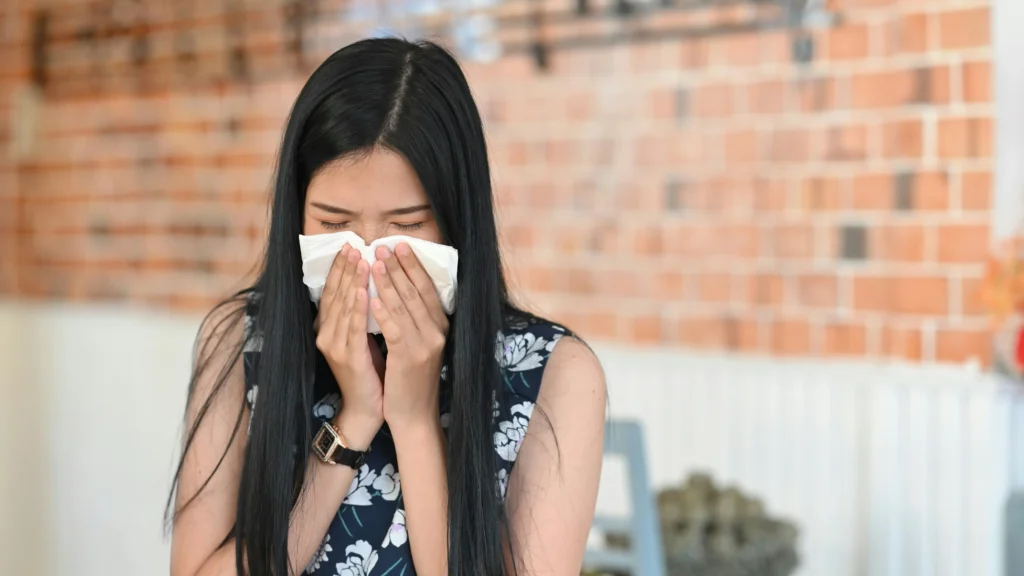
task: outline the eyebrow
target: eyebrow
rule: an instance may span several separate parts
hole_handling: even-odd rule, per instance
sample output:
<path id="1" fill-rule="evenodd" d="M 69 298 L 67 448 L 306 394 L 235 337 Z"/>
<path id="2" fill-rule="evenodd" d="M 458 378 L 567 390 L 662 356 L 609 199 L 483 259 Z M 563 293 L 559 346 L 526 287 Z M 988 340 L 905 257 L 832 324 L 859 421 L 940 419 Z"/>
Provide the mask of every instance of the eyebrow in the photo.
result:
<path id="1" fill-rule="evenodd" d="M 408 215 L 424 211 L 428 211 L 432 208 L 426 204 L 394 209 L 384 212 L 384 216 L 395 216 Z M 329 213 L 343 215 L 354 216 L 356 213 L 348 209 L 312 201 L 311 206 Z"/>

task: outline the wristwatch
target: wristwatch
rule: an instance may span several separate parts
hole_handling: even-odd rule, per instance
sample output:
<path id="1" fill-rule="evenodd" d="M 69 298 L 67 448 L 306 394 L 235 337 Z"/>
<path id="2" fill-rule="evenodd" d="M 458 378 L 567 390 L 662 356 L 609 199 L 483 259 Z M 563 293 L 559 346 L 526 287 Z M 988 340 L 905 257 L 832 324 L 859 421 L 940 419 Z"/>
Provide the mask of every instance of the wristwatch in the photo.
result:
<path id="1" fill-rule="evenodd" d="M 317 457 L 325 463 L 334 465 L 338 464 L 350 467 L 358 470 L 365 461 L 369 450 L 363 452 L 354 450 L 347 447 L 345 442 L 339 431 L 329 422 L 323 422 L 322 426 L 313 439 L 312 448 Z"/>

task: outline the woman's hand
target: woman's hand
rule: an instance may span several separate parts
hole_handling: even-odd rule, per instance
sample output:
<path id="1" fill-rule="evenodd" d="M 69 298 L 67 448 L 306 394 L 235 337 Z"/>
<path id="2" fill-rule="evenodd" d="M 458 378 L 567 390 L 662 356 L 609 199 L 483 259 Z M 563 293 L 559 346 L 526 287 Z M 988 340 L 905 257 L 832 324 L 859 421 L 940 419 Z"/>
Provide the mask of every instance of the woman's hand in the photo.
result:
<path id="1" fill-rule="evenodd" d="M 438 420 L 439 380 L 449 323 L 431 280 L 408 245 L 402 243 L 397 245 L 393 254 L 385 247 L 377 247 L 377 260 L 372 271 L 380 297 L 371 301 L 371 312 L 380 326 L 388 348 L 385 376 L 383 414 L 391 429 L 398 427 L 436 424 Z"/>
<path id="2" fill-rule="evenodd" d="M 322 294 L 316 324 L 317 333 L 316 346 L 324 355 L 338 384 L 343 405 L 334 422 L 354 450 L 366 450 L 383 421 L 383 389 L 382 385 L 383 361 L 380 351 L 366 331 L 369 266 L 360 256 L 359 252 L 345 245 L 334 261 Z"/>

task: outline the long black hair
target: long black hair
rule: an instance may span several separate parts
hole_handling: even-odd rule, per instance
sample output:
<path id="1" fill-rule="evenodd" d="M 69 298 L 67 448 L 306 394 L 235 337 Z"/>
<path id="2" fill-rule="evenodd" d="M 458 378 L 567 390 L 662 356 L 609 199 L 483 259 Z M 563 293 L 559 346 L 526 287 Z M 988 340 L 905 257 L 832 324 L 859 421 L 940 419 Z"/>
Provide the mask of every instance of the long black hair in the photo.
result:
<path id="1" fill-rule="evenodd" d="M 491 410 L 492 394 L 501 394 L 499 367 L 495 359 L 495 337 L 509 315 L 531 316 L 511 305 L 499 253 L 487 152 L 481 120 L 463 72 L 451 54 L 433 43 L 384 38 L 358 41 L 335 52 L 315 70 L 297 97 L 286 126 L 278 160 L 267 246 L 262 270 L 249 292 L 258 295 L 260 304 L 253 331 L 263 337 L 259 365 L 255 375 L 261 409 L 254 411 L 241 474 L 234 531 L 225 539 L 235 538 L 237 568 L 240 574 L 285 576 L 288 572 L 287 544 L 290 513 L 303 485 L 312 436 L 313 368 L 317 360 L 312 311 L 302 277 L 298 237 L 303 232 L 303 208 L 307 187 L 316 172 L 337 159 L 383 147 L 401 154 L 418 174 L 445 242 L 460 251 L 456 311 L 451 320 L 446 353 L 452 387 L 451 417 L 447 439 L 449 575 L 456 576 L 505 575 L 503 539 L 509 524 L 495 487 L 496 464 L 493 456 Z M 222 370 L 184 440 L 186 454 L 204 414 L 226 379 L 228 370 Z M 201 372 L 210 367 L 197 359 L 190 394 Z M 236 361 L 243 343 L 222 340 L 213 346 L 237 346 Z M 228 316 L 238 322 L 244 308 L 236 305 Z M 197 358 L 209 357 L 211 352 L 199 350 Z M 231 306 L 237 299 L 220 304 Z"/>

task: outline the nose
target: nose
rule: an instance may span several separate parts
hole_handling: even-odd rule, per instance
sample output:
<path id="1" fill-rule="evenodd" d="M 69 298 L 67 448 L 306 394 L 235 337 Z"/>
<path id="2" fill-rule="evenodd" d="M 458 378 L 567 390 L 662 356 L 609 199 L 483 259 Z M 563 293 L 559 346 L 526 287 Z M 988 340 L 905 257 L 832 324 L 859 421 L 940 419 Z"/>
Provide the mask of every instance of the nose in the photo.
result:
<path id="1" fill-rule="evenodd" d="M 363 241 L 367 245 L 380 238 L 385 237 L 386 225 L 377 225 L 373 223 L 359 223 L 351 228 Z"/>

